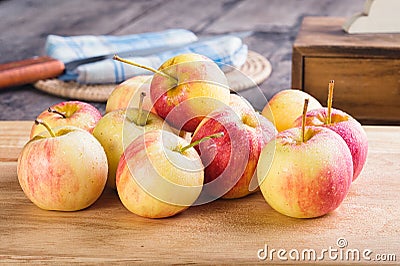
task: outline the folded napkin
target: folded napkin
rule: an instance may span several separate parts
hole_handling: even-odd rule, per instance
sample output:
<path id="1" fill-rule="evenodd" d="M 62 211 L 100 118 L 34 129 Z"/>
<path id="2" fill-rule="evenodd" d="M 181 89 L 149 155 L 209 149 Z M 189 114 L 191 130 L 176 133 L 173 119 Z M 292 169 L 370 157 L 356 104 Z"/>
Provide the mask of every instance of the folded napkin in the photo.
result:
<path id="1" fill-rule="evenodd" d="M 233 67 L 237 68 L 245 63 L 247 56 L 247 46 L 243 44 L 240 38 L 232 36 L 223 36 L 216 38 L 211 38 L 199 41 L 195 34 L 187 30 L 181 29 L 172 29 L 167 31 L 127 35 L 125 36 L 111 36 L 107 35 L 97 36 L 86 35 L 82 36 L 65 37 L 53 35 L 48 36 L 45 47 L 46 54 L 65 63 L 78 59 L 107 54 L 117 54 L 122 52 L 140 50 L 150 48 L 157 48 L 166 47 L 172 49 L 148 56 L 128 57 L 128 59 L 150 67 L 157 68 L 166 60 L 181 53 L 195 53 L 202 54 L 213 60 L 224 70 Z M 129 65 L 110 59 L 106 59 L 98 62 L 81 65 L 74 70 L 69 71 L 58 78 L 67 81 L 74 80 L 83 84 L 96 84 L 119 83 L 133 76 L 147 74 L 151 74 L 146 70 Z M 179 45 L 184 45 L 184 47 L 178 48 L 173 48 Z"/>

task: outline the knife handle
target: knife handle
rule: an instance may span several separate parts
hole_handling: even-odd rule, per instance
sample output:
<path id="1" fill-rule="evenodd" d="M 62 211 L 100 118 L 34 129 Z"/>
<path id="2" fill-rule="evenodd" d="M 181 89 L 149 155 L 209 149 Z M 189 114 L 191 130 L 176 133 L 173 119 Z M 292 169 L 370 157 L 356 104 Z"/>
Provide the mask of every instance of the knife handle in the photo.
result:
<path id="1" fill-rule="evenodd" d="M 65 68 L 64 64 L 60 61 L 47 56 L 41 57 L 36 57 L 15 62 L 6 63 L 0 65 L 0 88 L 4 88 L 8 87 L 21 85 L 33 83 L 40 80 L 49 78 L 53 78 L 58 76 L 62 74 Z"/>

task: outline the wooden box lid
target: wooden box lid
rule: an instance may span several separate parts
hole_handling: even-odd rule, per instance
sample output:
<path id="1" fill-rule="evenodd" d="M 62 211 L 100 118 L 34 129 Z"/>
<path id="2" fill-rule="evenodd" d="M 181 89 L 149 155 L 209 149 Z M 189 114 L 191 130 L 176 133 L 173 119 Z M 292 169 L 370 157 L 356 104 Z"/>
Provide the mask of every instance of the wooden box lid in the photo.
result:
<path id="1" fill-rule="evenodd" d="M 294 48 L 310 56 L 335 56 L 358 57 L 383 57 L 400 58 L 400 34 L 349 34 L 343 31 L 342 26 L 346 19 L 334 17 L 305 17 L 297 37 L 294 43 Z"/>

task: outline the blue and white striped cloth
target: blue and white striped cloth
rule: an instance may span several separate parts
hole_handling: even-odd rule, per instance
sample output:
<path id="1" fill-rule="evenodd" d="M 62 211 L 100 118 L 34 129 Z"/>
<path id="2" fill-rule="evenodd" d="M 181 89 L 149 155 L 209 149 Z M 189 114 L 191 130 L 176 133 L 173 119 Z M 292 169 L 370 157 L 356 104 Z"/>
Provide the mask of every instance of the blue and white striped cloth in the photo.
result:
<path id="1" fill-rule="evenodd" d="M 237 68 L 245 63 L 247 56 L 247 46 L 243 44 L 240 38 L 232 36 L 222 36 L 218 38 L 207 39 L 199 41 L 195 34 L 187 30 L 181 29 L 171 29 L 166 31 L 119 36 L 111 36 L 107 35 L 97 36 L 88 35 L 80 36 L 65 37 L 53 35 L 49 35 L 47 39 L 45 48 L 46 54 L 65 63 L 78 59 L 107 54 L 117 54 L 122 52 L 140 50 L 149 48 L 168 47 L 172 49 L 148 56 L 128 57 L 128 59 L 150 67 L 157 68 L 166 60 L 181 53 L 196 53 L 204 55 L 215 61 L 223 70 L 233 67 Z M 74 70 L 64 74 L 58 78 L 65 81 L 74 80 L 83 84 L 96 84 L 119 83 L 133 76 L 147 74 L 151 74 L 146 70 L 129 65 L 110 59 L 106 59 L 98 62 L 81 65 Z M 185 46 L 178 48 L 173 48 L 180 45 Z"/>

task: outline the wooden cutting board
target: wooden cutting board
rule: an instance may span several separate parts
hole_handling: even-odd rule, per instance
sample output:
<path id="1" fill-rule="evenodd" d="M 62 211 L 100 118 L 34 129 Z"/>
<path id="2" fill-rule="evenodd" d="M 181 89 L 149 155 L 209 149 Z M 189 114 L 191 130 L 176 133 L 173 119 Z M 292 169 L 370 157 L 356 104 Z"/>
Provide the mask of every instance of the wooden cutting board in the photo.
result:
<path id="1" fill-rule="evenodd" d="M 336 253 L 332 253 L 332 260 L 326 252 L 323 263 L 346 262 L 347 252 L 351 262 L 353 257 L 348 251 L 357 250 L 361 252 L 360 264 L 366 264 L 361 253 L 366 249 L 372 250 L 369 256 L 373 261 L 379 255 L 386 255 L 393 260 L 392 253 L 400 262 L 400 214 L 398 203 L 400 188 L 400 127 L 387 127 L 373 126 L 365 127 L 369 140 L 369 152 L 366 165 L 362 173 L 352 187 L 347 197 L 339 208 L 330 214 L 316 219 L 295 219 L 281 215 L 270 208 L 259 193 L 237 200 L 218 200 L 209 204 L 190 208 L 185 212 L 175 217 L 155 220 L 142 218 L 131 213 L 122 206 L 115 192 L 106 189 L 98 201 L 92 206 L 82 211 L 74 212 L 45 211 L 36 207 L 26 198 L 18 184 L 16 171 L 17 157 L 22 147 L 27 140 L 32 122 L 13 121 L 7 122 L 2 121 L 0 128 L 0 262 L 9 263 L 13 262 L 60 263 L 81 262 L 86 264 L 126 262 L 151 263 L 151 264 L 170 263 L 230 264 L 271 263 L 270 256 L 263 262 L 258 257 L 258 252 L 261 257 L 266 255 L 262 250 L 267 244 L 269 253 L 273 250 L 286 249 L 288 261 L 281 261 L 275 251 L 272 262 L 299 263 L 290 259 L 289 251 L 297 249 L 301 261 L 303 252 L 308 263 L 308 250 L 313 249 L 319 258 L 324 249 L 337 249 Z M 347 246 L 340 249 L 339 245 L 347 241 Z M 339 254 L 344 254 L 342 261 Z"/>

